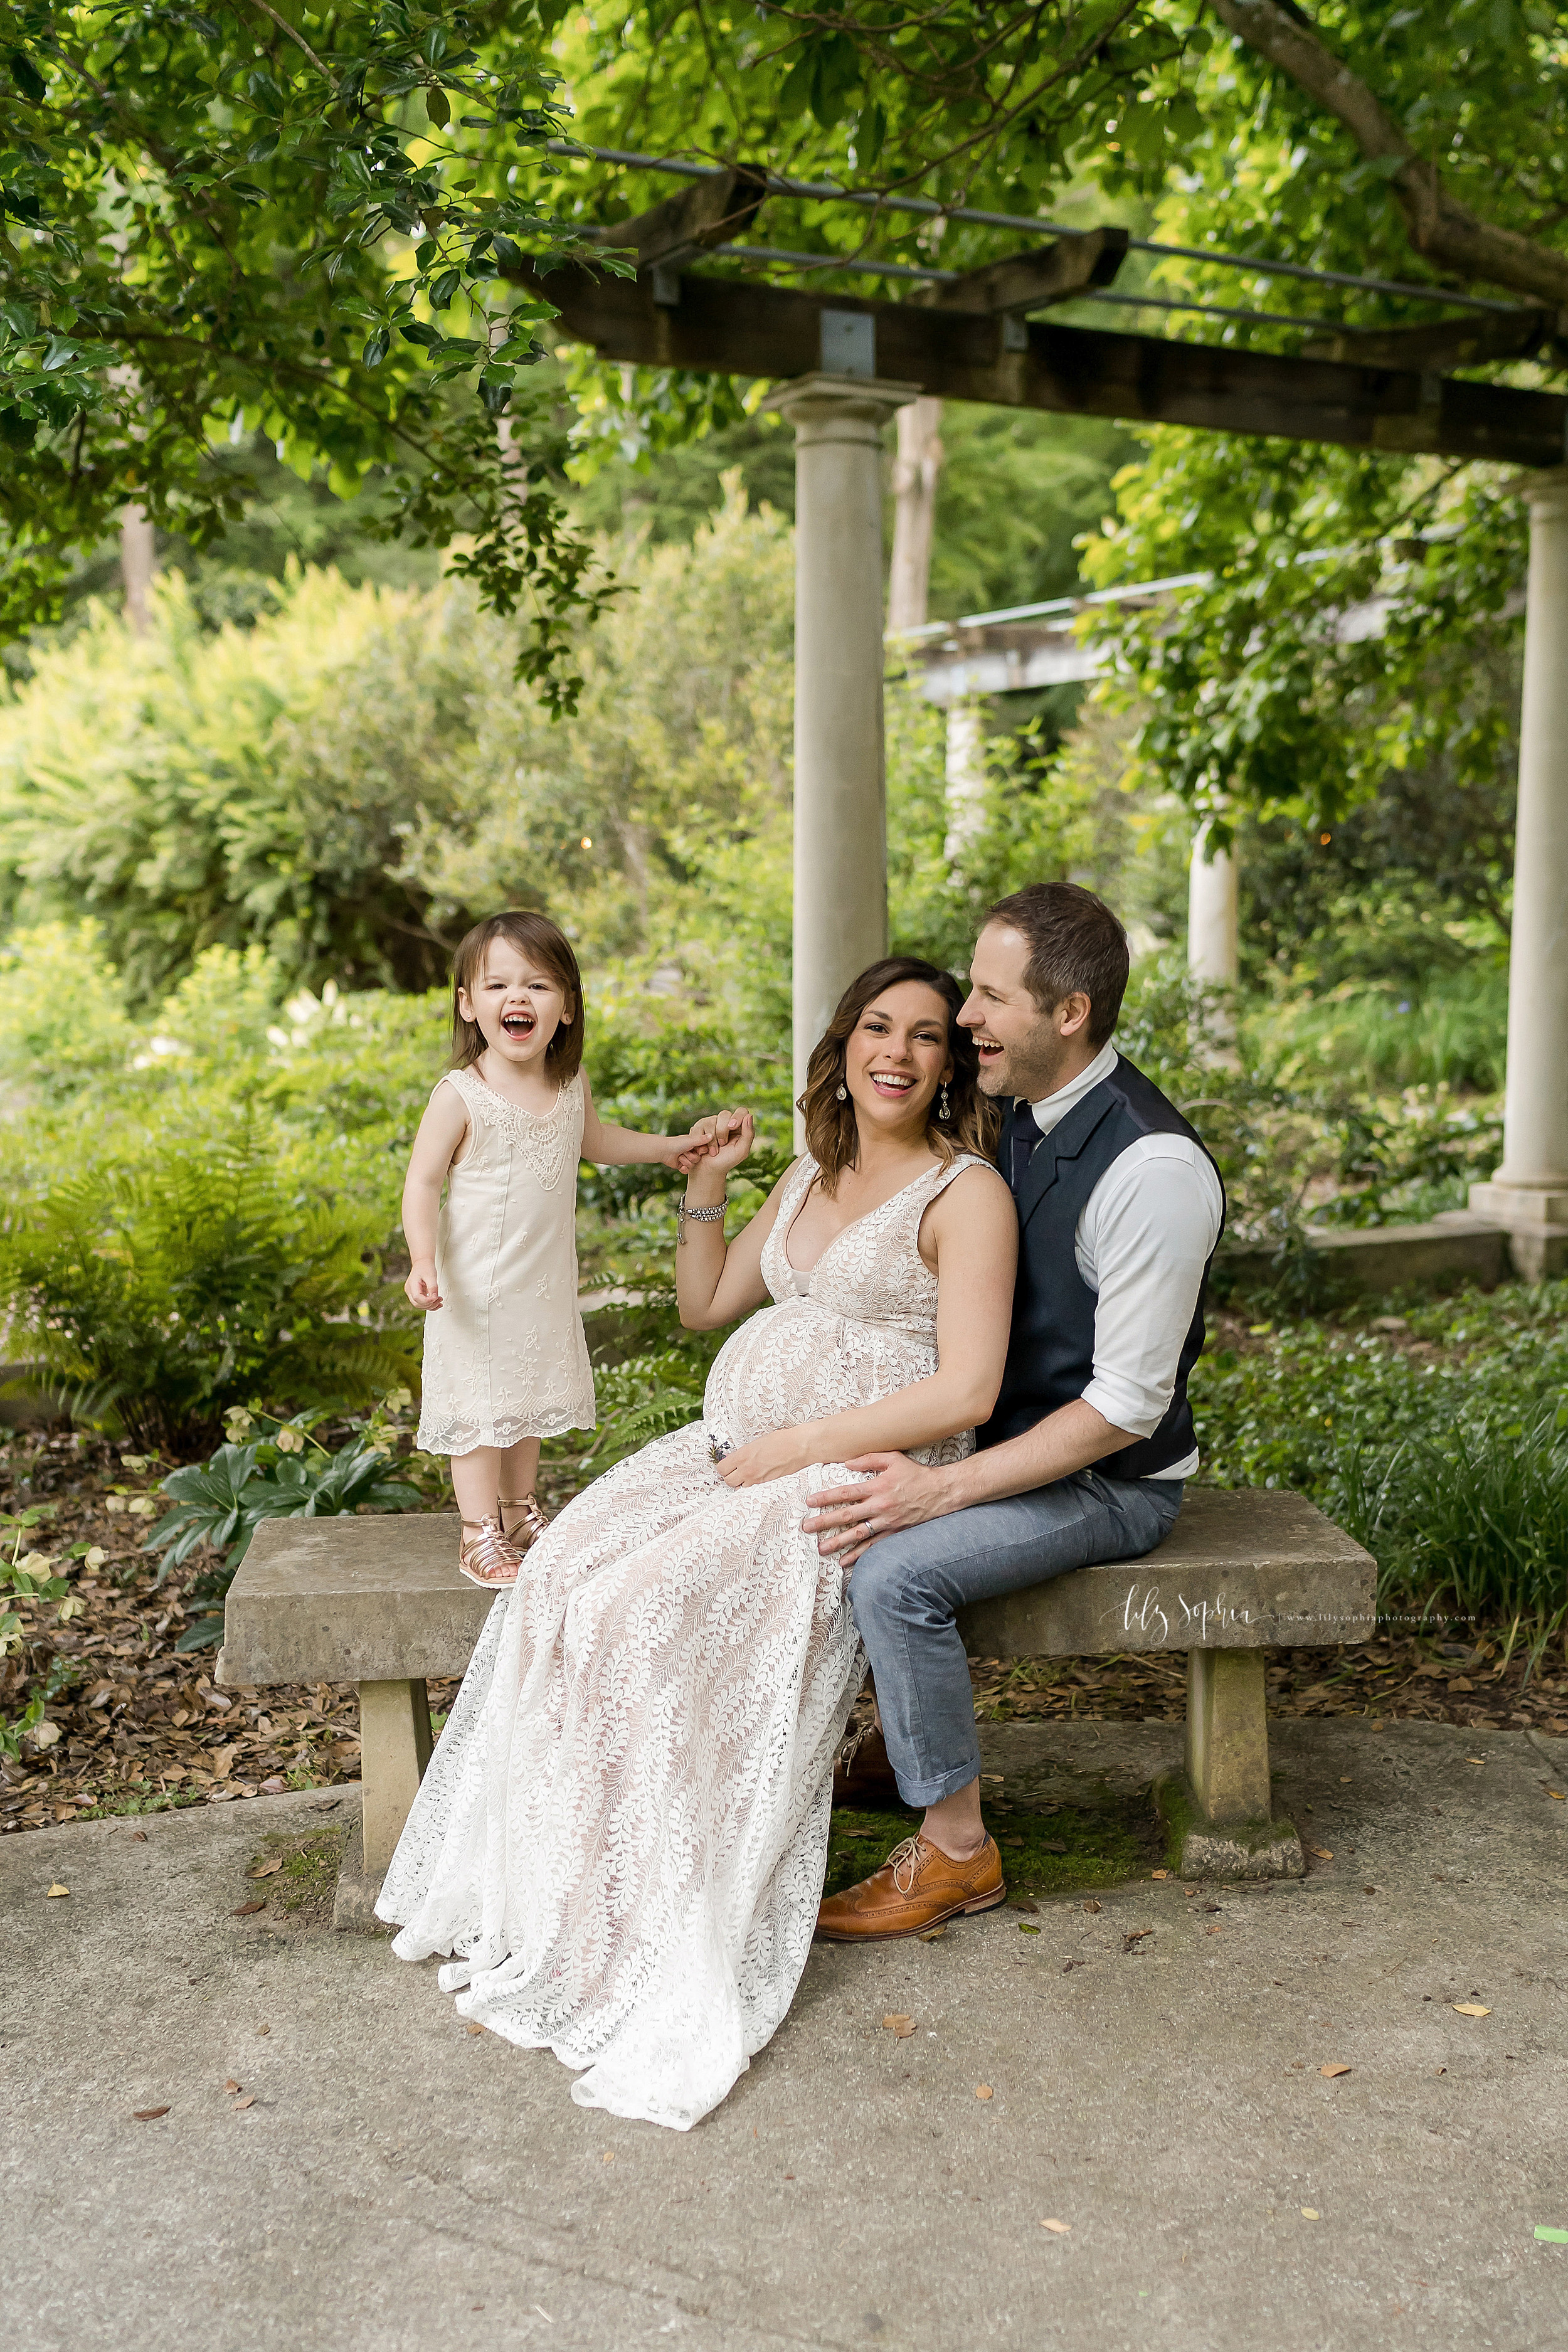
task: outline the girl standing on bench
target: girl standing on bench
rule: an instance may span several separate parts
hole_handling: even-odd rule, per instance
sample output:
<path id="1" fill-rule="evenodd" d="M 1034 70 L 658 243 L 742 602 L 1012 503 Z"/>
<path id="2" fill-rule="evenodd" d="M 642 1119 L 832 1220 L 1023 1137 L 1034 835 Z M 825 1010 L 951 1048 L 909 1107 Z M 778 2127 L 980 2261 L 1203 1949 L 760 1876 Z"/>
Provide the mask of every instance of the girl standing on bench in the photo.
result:
<path id="1" fill-rule="evenodd" d="M 475 1584 L 500 1590 L 515 1581 L 523 1555 L 547 1525 L 534 1492 L 541 1439 L 595 1426 L 595 1387 L 576 1299 L 575 1187 L 579 1158 L 611 1166 L 655 1162 L 690 1171 L 705 1155 L 705 1138 L 643 1134 L 600 1120 L 582 1066 L 584 1029 L 583 982 L 573 948 L 556 925 L 540 913 L 506 910 L 479 922 L 460 942 L 454 961 L 453 1066 L 437 1084 L 416 1138 L 401 1209 L 412 1265 L 405 1291 L 426 1315 L 418 1447 L 448 1456 L 460 1518 L 459 1570 Z"/>

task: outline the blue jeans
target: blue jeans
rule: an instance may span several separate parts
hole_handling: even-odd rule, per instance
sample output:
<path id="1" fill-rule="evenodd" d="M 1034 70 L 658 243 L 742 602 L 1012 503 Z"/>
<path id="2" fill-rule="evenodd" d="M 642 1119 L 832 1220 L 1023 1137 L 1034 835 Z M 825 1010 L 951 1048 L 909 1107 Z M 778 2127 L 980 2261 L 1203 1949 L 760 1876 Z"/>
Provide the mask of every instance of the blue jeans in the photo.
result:
<path id="1" fill-rule="evenodd" d="M 1088 1469 L 1040 1489 L 962 1510 L 877 1539 L 854 1565 L 848 1588 L 852 1612 L 872 1665 L 884 1738 L 901 1796 L 911 1806 L 930 1806 L 964 1788 L 980 1771 L 980 1757 L 966 1653 L 953 1619 L 968 1604 L 1024 1589 L 1083 1566 L 1141 1558 L 1171 1530 L 1184 1491 L 1181 1480 L 1119 1480 Z"/>

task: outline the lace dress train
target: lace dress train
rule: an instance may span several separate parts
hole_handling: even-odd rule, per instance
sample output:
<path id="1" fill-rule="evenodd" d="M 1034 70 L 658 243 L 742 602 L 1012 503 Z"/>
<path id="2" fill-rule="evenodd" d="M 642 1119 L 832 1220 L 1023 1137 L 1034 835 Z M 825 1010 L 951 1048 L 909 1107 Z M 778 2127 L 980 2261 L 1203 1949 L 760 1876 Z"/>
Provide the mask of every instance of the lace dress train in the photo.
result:
<path id="1" fill-rule="evenodd" d="M 807 1494 L 849 1475 L 827 1463 L 766 1485 L 731 1491 L 717 1475 L 710 1438 L 733 1444 L 889 1394 L 935 1369 L 935 1282 L 914 1246 L 924 1208 L 970 1160 L 931 1172 L 838 1235 L 807 1276 L 789 1265 L 786 1237 L 816 1169 L 808 1159 L 795 1172 L 763 1260 L 773 1301 L 732 1334 L 710 1372 L 703 1422 L 657 1441 L 580 1494 L 532 1549 L 519 1584 L 493 1608 L 384 1885 L 378 1913 L 403 1927 L 392 1948 L 403 1959 L 455 1954 L 439 1977 L 463 2015 L 524 2046 L 547 2047 L 579 2074 L 571 2094 L 580 2104 L 687 2129 L 719 2103 L 785 2014 L 806 1959 L 824 1879 L 834 1758 L 863 1669 L 840 1570 L 800 1528 Z M 965 1434 L 926 1457 L 951 1460 L 969 1449 Z"/>

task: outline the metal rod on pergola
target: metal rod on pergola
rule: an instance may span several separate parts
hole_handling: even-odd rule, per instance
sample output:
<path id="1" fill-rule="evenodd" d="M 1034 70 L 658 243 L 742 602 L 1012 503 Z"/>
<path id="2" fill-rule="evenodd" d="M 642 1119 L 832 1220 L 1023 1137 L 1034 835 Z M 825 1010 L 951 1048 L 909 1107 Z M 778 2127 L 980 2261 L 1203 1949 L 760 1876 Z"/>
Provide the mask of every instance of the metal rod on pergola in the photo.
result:
<path id="1" fill-rule="evenodd" d="M 1373 276 L 1325 270 L 1312 266 L 1129 236 L 1126 248 L 1168 257 L 1188 258 L 1255 275 L 1272 276 L 1433 302 L 1450 307 L 1511 315 L 1521 307 L 1515 303 Z M 1014 230 L 1035 236 L 1070 236 L 1080 233 L 1046 218 L 995 212 L 962 205 L 945 205 L 934 199 L 844 188 L 831 182 L 800 182 L 769 172 L 764 174 L 768 194 Z M 548 143 L 550 152 L 564 158 L 581 158 L 691 179 L 720 178 L 728 168 L 555 139 Z"/>

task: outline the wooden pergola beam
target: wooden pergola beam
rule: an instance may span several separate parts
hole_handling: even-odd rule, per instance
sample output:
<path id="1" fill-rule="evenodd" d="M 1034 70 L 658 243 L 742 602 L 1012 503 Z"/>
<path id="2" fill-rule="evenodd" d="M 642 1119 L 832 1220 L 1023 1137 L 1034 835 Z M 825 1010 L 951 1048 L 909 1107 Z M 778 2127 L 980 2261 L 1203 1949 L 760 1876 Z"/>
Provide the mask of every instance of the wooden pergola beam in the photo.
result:
<path id="1" fill-rule="evenodd" d="M 936 285 L 919 299 L 931 308 L 979 314 L 1018 312 L 1068 300 L 1089 288 L 1108 285 L 1116 275 L 1128 248 L 1129 232 L 1115 226 L 1062 238 L 1031 251 L 1008 256 L 950 282 Z"/>
<path id="2" fill-rule="evenodd" d="M 591 232 L 595 242 L 635 254 L 639 268 L 676 266 L 683 258 L 741 236 L 750 227 L 767 194 L 766 173 L 760 169 L 736 166 L 685 187 L 645 213 Z"/>
<path id="3" fill-rule="evenodd" d="M 1439 376 L 1430 370 L 1320 360 L 1021 320 L 1015 317 L 785 289 L 732 278 L 687 274 L 659 290 L 679 299 L 655 301 L 650 275 L 616 280 L 572 266 L 530 280 L 559 309 L 563 333 L 612 361 L 780 381 L 824 367 L 824 313 L 866 320 L 874 356 L 865 373 L 946 399 L 1204 428 L 1378 450 L 1542 467 L 1564 463 L 1568 397 Z"/>
<path id="4" fill-rule="evenodd" d="M 1342 329 L 1314 339 L 1304 346 L 1305 357 L 1405 369 L 1443 369 L 1532 356 L 1551 338 L 1563 339 L 1562 315 L 1539 308 L 1521 308 L 1518 311 L 1389 329 Z"/>

